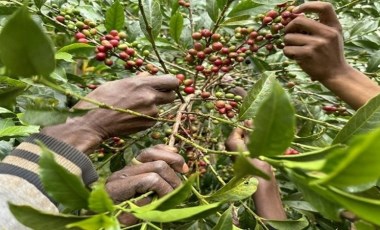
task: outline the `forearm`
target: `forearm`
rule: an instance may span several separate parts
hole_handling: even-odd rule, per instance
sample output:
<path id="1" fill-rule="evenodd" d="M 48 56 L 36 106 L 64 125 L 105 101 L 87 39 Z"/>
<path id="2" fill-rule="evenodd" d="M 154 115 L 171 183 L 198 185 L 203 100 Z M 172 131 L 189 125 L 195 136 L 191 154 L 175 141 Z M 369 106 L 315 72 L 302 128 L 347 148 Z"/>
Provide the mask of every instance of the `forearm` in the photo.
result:
<path id="1" fill-rule="evenodd" d="M 379 85 L 370 79 L 365 75 L 352 67 L 347 66 L 346 70 L 333 77 L 327 78 L 320 82 L 333 92 L 344 101 L 349 104 L 352 108 L 357 109 L 362 106 L 372 98 L 380 93 L 380 89 Z"/>

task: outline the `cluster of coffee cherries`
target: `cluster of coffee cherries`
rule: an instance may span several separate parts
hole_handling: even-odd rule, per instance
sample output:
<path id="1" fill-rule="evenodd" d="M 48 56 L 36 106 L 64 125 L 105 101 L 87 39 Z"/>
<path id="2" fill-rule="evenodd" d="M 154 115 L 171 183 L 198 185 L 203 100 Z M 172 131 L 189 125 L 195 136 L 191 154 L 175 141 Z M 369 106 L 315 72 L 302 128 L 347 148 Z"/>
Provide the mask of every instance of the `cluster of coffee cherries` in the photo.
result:
<path id="1" fill-rule="evenodd" d="M 349 111 L 348 113 L 347 108 L 338 104 L 334 104 L 336 105 L 325 105 L 322 107 L 323 111 L 325 111 L 326 114 L 333 114 L 337 116 L 345 116 L 349 115 Z"/>
<path id="2" fill-rule="evenodd" d="M 189 174 L 193 173 L 196 171 L 200 173 L 200 175 L 204 175 L 207 171 L 208 164 L 203 160 L 201 159 L 199 159 L 199 155 L 197 154 L 195 149 L 191 147 L 190 147 L 186 149 L 186 156 L 188 160 L 187 163 L 190 169 L 189 172 Z"/>
<path id="3" fill-rule="evenodd" d="M 219 164 L 218 166 L 217 164 L 217 172 L 220 177 L 225 181 L 227 181 L 231 180 L 234 174 L 234 170 L 233 169 L 232 164 L 228 164 L 224 165 L 223 164 Z"/>
<path id="4" fill-rule="evenodd" d="M 185 0 L 179 0 L 178 3 L 179 5 L 183 7 L 188 8 L 190 7 L 190 2 L 186 2 Z"/>

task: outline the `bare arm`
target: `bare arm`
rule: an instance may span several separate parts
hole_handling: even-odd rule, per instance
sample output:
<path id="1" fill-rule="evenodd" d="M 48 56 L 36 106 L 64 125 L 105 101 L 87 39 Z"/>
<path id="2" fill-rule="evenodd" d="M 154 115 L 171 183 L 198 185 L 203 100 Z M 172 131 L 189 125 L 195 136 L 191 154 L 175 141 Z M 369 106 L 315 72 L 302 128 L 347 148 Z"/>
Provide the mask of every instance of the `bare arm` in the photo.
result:
<path id="1" fill-rule="evenodd" d="M 297 13 L 307 13 L 309 12 L 318 13 L 319 17 L 319 22 L 302 16 L 295 18 L 286 28 L 286 30 L 284 54 L 288 57 L 295 60 L 306 73 L 314 80 L 318 80 L 343 100 L 356 109 L 362 106 L 373 97 L 380 93 L 380 87 L 366 76 L 349 65 L 344 58 L 344 54 L 342 29 L 335 12 L 331 4 L 317 1 L 313 1 L 301 5 L 292 12 Z"/>

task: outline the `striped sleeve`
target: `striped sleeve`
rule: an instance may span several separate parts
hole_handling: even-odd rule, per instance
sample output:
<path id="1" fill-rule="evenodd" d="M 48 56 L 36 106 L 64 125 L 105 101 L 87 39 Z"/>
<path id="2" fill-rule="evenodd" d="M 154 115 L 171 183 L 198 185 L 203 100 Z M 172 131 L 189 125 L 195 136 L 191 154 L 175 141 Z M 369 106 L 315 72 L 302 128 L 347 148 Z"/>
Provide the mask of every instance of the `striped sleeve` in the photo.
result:
<path id="1" fill-rule="evenodd" d="M 71 146 L 46 135 L 40 134 L 33 134 L 20 144 L 17 148 L 13 150 L 11 154 L 4 158 L 0 165 L 0 174 L 6 174 L 22 178 L 32 184 L 46 196 L 47 196 L 44 190 L 38 174 L 39 172 L 39 167 L 38 163 L 42 152 L 40 148 L 36 143 L 38 140 L 55 153 L 55 160 L 70 172 L 82 178 L 83 182 L 87 186 L 96 181 L 98 177 L 95 169 L 88 157 L 83 153 Z"/>

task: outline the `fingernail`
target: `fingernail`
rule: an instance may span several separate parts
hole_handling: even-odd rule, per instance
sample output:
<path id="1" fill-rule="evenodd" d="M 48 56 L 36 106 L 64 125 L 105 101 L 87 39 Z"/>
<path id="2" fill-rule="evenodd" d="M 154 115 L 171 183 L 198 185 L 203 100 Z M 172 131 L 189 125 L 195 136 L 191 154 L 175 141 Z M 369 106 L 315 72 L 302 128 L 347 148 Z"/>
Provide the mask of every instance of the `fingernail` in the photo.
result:
<path id="1" fill-rule="evenodd" d="M 189 170 L 189 168 L 187 164 L 185 163 L 184 163 L 182 168 L 182 172 L 185 173 L 187 173 Z"/>

